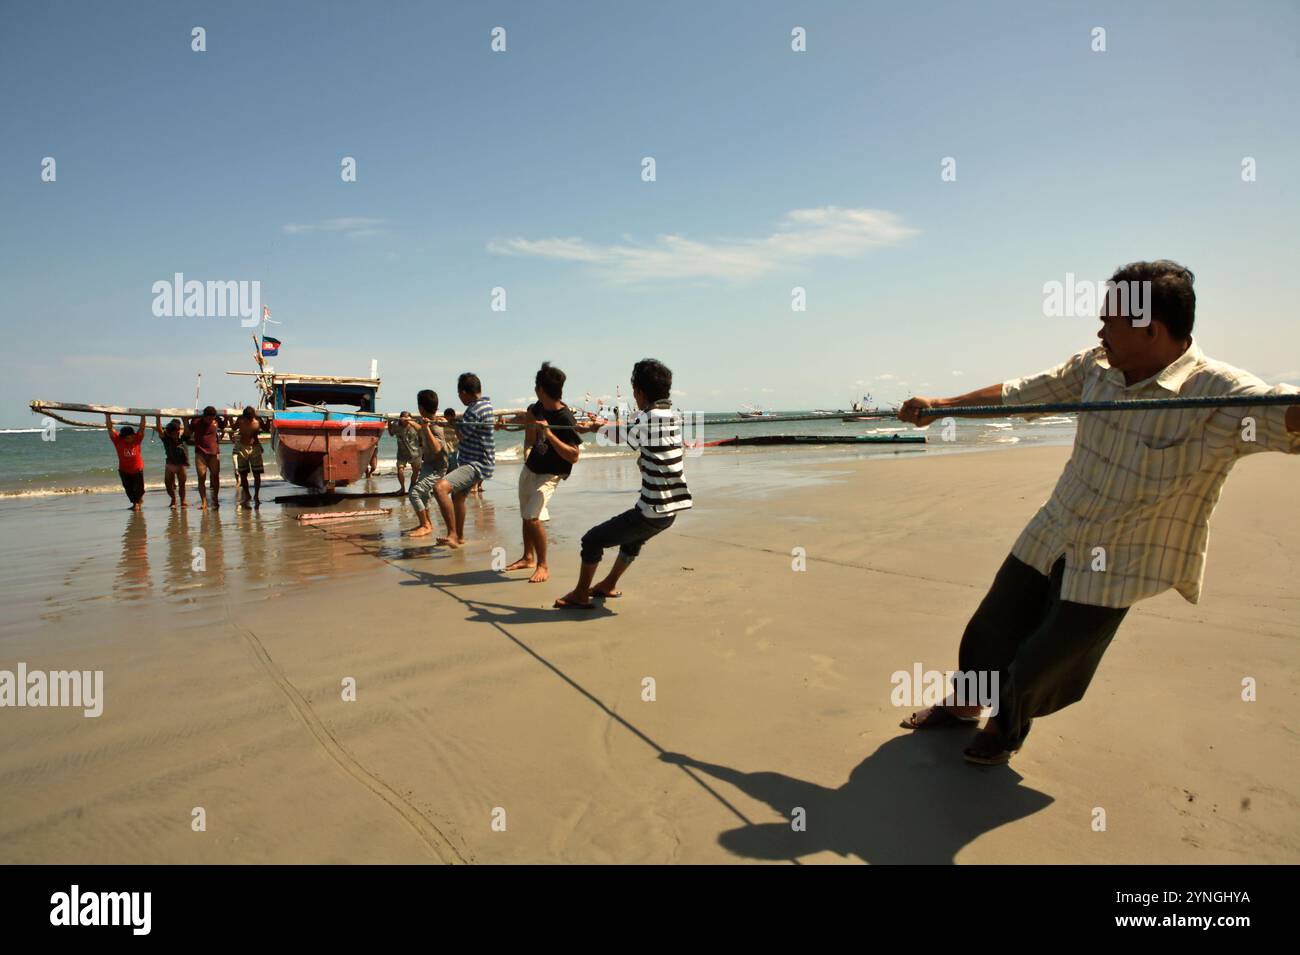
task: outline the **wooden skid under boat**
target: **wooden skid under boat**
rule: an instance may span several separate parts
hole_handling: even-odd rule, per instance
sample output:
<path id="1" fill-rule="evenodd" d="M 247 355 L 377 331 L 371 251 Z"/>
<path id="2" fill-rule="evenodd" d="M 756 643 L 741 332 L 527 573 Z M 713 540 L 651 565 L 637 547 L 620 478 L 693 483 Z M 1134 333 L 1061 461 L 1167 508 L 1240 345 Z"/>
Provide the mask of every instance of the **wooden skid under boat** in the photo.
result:
<path id="1" fill-rule="evenodd" d="M 808 444 L 813 445 L 838 444 L 926 444 L 926 435 L 916 434 L 893 434 L 891 435 L 761 435 L 730 438 L 704 443 L 702 447 L 714 447 L 762 445 Z"/>

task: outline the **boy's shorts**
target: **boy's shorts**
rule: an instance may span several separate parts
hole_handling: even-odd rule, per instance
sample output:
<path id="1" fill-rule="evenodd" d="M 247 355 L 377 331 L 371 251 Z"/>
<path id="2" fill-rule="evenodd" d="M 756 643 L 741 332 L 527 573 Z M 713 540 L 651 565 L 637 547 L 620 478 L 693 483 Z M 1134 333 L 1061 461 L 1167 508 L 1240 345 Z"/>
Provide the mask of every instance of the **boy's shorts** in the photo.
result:
<path id="1" fill-rule="evenodd" d="M 262 448 L 259 441 L 247 447 L 239 446 L 236 450 L 237 468 L 239 474 L 246 474 L 251 470 L 255 473 L 263 473 L 264 469 Z"/>
<path id="2" fill-rule="evenodd" d="M 521 516 L 523 520 L 536 520 L 545 521 L 549 520 L 548 505 L 550 497 L 558 486 L 561 476 L 554 474 L 541 474 L 534 472 L 525 465 L 521 470 L 518 489 Z"/>
<path id="3" fill-rule="evenodd" d="M 477 469 L 470 465 L 462 465 L 446 473 L 443 479 L 449 483 L 453 494 L 467 492 L 477 483 L 481 480 Z"/>

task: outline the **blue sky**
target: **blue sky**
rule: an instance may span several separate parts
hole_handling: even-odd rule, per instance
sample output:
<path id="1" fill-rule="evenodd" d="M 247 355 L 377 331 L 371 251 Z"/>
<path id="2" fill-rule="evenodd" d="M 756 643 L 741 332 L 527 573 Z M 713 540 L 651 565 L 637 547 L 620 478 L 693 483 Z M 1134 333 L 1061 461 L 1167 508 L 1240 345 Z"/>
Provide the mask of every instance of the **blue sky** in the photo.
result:
<path id="1" fill-rule="evenodd" d="M 432 386 L 450 400 L 457 372 L 475 370 L 499 406 L 530 394 L 534 369 L 546 358 L 570 373 L 569 398 L 614 392 L 636 359 L 653 354 L 673 367 L 683 407 L 727 411 L 748 400 L 779 409 L 844 406 L 856 395 L 951 394 L 1051 365 L 1092 341 L 1094 320 L 1044 316 L 1042 286 L 1067 274 L 1099 280 L 1130 259 L 1174 257 L 1198 274 L 1198 339 L 1210 354 L 1271 378 L 1300 379 L 1298 215 L 1300 16 L 1294 3 L 971 4 L 751 3 L 39 3 L 0 4 L 0 315 L 8 345 L 0 359 L 0 425 L 31 426 L 31 397 L 137 405 L 187 405 L 202 371 L 205 402 L 247 401 L 252 391 L 223 372 L 252 368 L 250 334 L 233 318 L 156 318 L 151 285 L 160 279 L 259 280 L 284 344 L 277 369 L 361 375 L 379 358 L 385 408 L 411 406 L 415 389 Z M 790 50 L 792 27 L 807 30 L 807 53 Z M 356 157 L 357 182 L 341 181 L 342 157 Z M 806 288 L 807 312 L 790 310 L 792 287 Z M 942 158 L 956 158 L 957 181 L 940 181 Z M 1107 52 L 1092 52 L 1090 30 L 1105 27 Z M 205 27 L 207 52 L 191 51 L 192 27 Z M 507 311 L 491 311 L 491 289 L 506 288 Z M 1256 159 L 1258 181 L 1241 182 L 1244 156 Z M 506 53 L 489 49 L 495 26 L 506 28 Z M 57 181 L 40 181 L 45 156 L 57 160 Z M 644 156 L 655 157 L 657 181 L 641 181 Z"/>

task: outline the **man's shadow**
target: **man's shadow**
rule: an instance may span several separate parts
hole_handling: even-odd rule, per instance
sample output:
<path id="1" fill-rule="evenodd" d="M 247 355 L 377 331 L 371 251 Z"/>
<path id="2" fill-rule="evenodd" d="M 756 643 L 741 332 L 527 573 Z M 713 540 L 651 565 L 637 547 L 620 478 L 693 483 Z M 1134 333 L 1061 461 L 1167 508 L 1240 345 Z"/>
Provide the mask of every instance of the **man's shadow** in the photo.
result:
<path id="1" fill-rule="evenodd" d="M 400 583 L 404 586 L 429 586 L 443 591 L 466 606 L 471 615 L 465 619 L 476 622 L 488 622 L 503 626 L 536 623 L 553 623 L 559 620 L 588 620 L 615 615 L 598 600 L 591 610 L 564 610 L 545 607 L 523 607 L 481 600 L 470 596 L 461 596 L 457 591 L 464 586 L 473 589 L 476 585 L 516 581 L 526 585 L 526 577 L 508 578 L 495 571 L 473 571 L 436 575 L 427 572 L 407 569 L 408 579 Z"/>
<path id="2" fill-rule="evenodd" d="M 659 758 L 728 782 L 793 821 L 802 808 L 805 830 L 797 831 L 791 821 L 745 825 L 722 833 L 717 841 L 731 853 L 752 859 L 789 860 L 827 850 L 875 864 L 953 864 L 958 851 L 982 834 L 1041 810 L 1054 801 L 1050 796 L 1021 785 L 1022 777 L 1008 767 L 976 767 L 963 762 L 960 750 L 969 743 L 970 732 L 959 730 L 920 731 L 890 739 L 854 768 L 845 784 L 832 789 L 774 772 L 746 772 L 666 752 Z"/>

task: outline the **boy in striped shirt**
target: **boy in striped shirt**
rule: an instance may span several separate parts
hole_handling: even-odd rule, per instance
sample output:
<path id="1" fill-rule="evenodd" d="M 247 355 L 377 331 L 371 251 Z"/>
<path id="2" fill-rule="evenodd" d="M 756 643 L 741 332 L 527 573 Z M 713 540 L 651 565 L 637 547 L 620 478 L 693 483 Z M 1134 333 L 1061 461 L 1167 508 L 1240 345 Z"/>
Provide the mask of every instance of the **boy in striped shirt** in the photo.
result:
<path id="1" fill-rule="evenodd" d="M 464 530 L 466 511 L 466 496 L 475 485 L 491 477 L 495 468 L 495 413 L 489 398 L 481 396 L 482 387 L 479 377 L 472 373 L 463 373 L 458 378 L 458 397 L 467 406 L 465 412 L 457 417 L 455 428 L 459 436 L 458 466 L 443 477 L 434 488 L 434 494 L 449 534 L 436 540 L 456 549 L 465 543 Z"/>
<path id="2" fill-rule="evenodd" d="M 626 434 L 621 439 L 617 423 L 609 432 L 609 422 L 601 420 L 596 423 L 611 438 L 625 441 L 639 453 L 638 464 L 641 474 L 641 494 L 636 506 L 589 530 L 581 542 L 581 568 L 578 584 L 572 591 L 555 601 L 555 608 L 592 609 L 592 597 L 615 598 L 622 596 L 616 585 L 647 540 L 672 526 L 678 512 L 692 507 L 692 500 L 683 476 L 682 416 L 671 408 L 672 371 L 656 359 L 643 359 L 634 366 L 631 379 L 633 395 L 640 412 L 624 429 Z M 619 555 L 606 577 L 593 587 L 592 582 L 605 548 L 619 547 Z"/>

